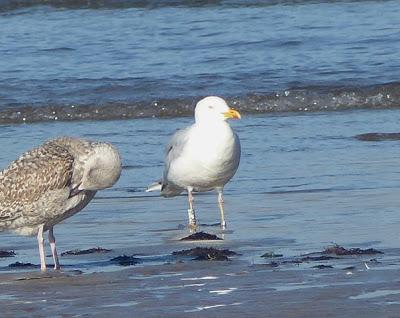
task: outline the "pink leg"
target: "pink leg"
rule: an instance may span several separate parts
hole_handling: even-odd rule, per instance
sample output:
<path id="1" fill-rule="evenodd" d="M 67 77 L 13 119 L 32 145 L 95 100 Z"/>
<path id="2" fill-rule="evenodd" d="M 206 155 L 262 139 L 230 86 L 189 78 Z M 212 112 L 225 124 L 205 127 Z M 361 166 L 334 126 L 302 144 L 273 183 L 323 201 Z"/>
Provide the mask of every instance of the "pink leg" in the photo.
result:
<path id="1" fill-rule="evenodd" d="M 44 242 L 43 233 L 44 225 L 39 226 L 39 230 L 37 236 L 39 251 L 41 266 L 41 270 L 42 272 L 46 271 L 46 265 L 44 249 Z"/>
<path id="2" fill-rule="evenodd" d="M 194 229 L 196 229 L 196 225 L 197 223 L 193 204 L 194 200 L 192 192 L 194 190 L 190 187 L 187 188 L 188 194 L 188 199 L 189 207 L 188 211 L 189 223 L 189 228 Z"/>
<path id="3" fill-rule="evenodd" d="M 59 261 L 56 248 L 56 244 L 54 235 L 53 231 L 53 227 L 52 226 L 49 230 L 49 232 L 48 236 L 51 249 L 54 263 L 54 269 L 59 271 L 60 267 Z"/>
<path id="4" fill-rule="evenodd" d="M 226 229 L 226 225 L 224 209 L 223 191 L 222 187 L 217 189 L 218 195 L 218 202 L 220 211 L 221 219 L 221 227 L 224 231 Z"/>

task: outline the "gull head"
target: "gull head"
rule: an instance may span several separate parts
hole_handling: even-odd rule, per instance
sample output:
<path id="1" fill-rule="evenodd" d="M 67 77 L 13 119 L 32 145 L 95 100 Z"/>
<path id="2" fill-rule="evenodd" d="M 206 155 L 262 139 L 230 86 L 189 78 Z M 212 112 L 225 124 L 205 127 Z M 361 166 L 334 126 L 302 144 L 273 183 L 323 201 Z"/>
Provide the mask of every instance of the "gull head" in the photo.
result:
<path id="1" fill-rule="evenodd" d="M 97 143 L 92 154 L 85 163 L 83 176 L 81 184 L 78 189 L 83 190 L 101 190 L 113 186 L 119 178 L 121 173 L 121 159 L 118 151 L 115 147 L 108 143 Z"/>
<path id="2" fill-rule="evenodd" d="M 224 121 L 228 119 L 240 119 L 241 117 L 239 112 L 229 107 L 224 99 L 216 96 L 209 96 L 204 98 L 197 103 L 195 110 L 195 122 L 207 122 Z"/>

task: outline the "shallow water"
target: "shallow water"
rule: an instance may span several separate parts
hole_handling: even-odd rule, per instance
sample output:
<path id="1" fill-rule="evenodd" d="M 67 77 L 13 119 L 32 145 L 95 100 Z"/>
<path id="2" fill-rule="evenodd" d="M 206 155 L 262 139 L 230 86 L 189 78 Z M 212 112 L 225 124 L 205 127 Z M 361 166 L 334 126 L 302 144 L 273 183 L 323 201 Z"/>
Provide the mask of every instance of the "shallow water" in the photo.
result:
<path id="1" fill-rule="evenodd" d="M 72 5 L 62 0 L 21 0 L 14 3 L 21 9 L 13 10 L 13 2 L 1 0 L 0 7 L 0 123 L 52 120 L 76 120 L 84 118 L 115 119 L 130 117 L 177 116 L 190 114 L 195 101 L 200 96 L 212 95 L 236 96 L 242 110 L 251 112 L 383 107 L 398 107 L 400 103 L 398 74 L 400 66 L 398 56 L 400 44 L 397 27 L 400 21 L 400 8 L 397 1 L 188 1 L 74 1 Z M 394 83 L 386 86 L 379 84 Z"/>
<path id="2" fill-rule="evenodd" d="M 186 196 L 167 199 L 143 192 L 146 186 L 161 175 L 163 146 L 172 131 L 188 124 L 191 118 L 100 121 L 61 122 L 0 126 L 1 143 L 4 150 L 0 155 L 0 161 L 4 166 L 21 152 L 53 136 L 70 133 L 74 135 L 113 142 L 122 152 L 124 168 L 121 178 L 115 187 L 100 192 L 84 210 L 54 228 L 59 252 L 99 246 L 112 249 L 111 253 L 61 257 L 62 273 L 55 273 L 50 269 L 46 275 L 39 274 L 39 269 L 12 269 L 7 266 L 17 261 L 38 264 L 39 260 L 35 238 L 2 233 L 0 249 L 15 249 L 16 257 L 0 259 L 1 283 L 8 290 L 0 298 L 0 305 L 5 315 L 21 317 L 34 313 L 40 314 L 46 305 L 46 313 L 57 316 L 61 312 L 73 316 L 138 315 L 142 317 L 182 317 L 208 315 L 217 317 L 259 317 L 260 311 L 278 317 L 312 317 L 322 312 L 336 316 L 388 317 L 398 313 L 397 281 L 399 265 L 398 173 L 396 169 L 400 154 L 397 148 L 398 141 L 365 142 L 353 137 L 357 134 L 371 132 L 397 132 L 400 110 L 328 112 L 249 116 L 232 123 L 242 142 L 242 162 L 236 175 L 226 188 L 227 231 L 221 232 L 218 226 L 209 226 L 219 221 L 215 193 L 197 194 L 195 203 L 202 230 L 219 235 L 224 241 L 182 242 L 177 239 L 188 235 Z M 386 254 L 346 257 L 324 261 L 307 261 L 300 264 L 293 262 L 302 254 L 321 251 L 333 242 L 348 247 L 377 248 Z M 232 250 L 241 254 L 226 262 L 200 262 L 172 256 L 173 251 L 191 248 L 197 246 L 210 246 Z M 142 262 L 125 268 L 109 261 L 118 255 L 134 255 Z M 267 252 L 284 255 L 279 259 L 265 259 L 260 256 Z M 327 265 L 333 268 L 317 269 L 316 265 Z"/>
<path id="3" fill-rule="evenodd" d="M 240 121 L 232 123 L 242 141 L 242 161 L 237 173 L 225 190 L 228 230 L 222 234 L 217 226 L 208 226 L 220 221 L 215 193 L 197 194 L 195 204 L 202 230 L 223 236 L 224 241 L 212 245 L 228 247 L 243 254 L 239 258 L 255 263 L 266 262 L 260 256 L 267 251 L 292 256 L 321 250 L 333 242 L 349 247 L 363 247 L 372 246 L 379 249 L 398 248 L 398 176 L 397 165 L 400 155 L 396 141 L 376 142 L 363 142 L 354 138 L 356 134 L 376 131 L 397 132 L 400 115 L 399 110 L 386 110 L 263 116 L 246 116 Z M 187 222 L 187 204 L 185 195 L 168 199 L 159 197 L 156 193 L 143 193 L 147 185 L 161 176 L 163 147 L 171 131 L 189 124 L 190 118 L 176 119 L 149 119 L 99 122 L 49 123 L 0 127 L 1 142 L 4 150 L 0 157 L 3 167 L 23 151 L 51 137 L 70 132 L 75 135 L 113 142 L 122 152 L 124 168 L 121 178 L 114 188 L 99 192 L 91 204 L 77 215 L 56 226 L 55 232 L 60 252 L 77 248 L 84 249 L 98 246 L 115 250 L 109 254 L 66 256 L 61 259 L 63 264 L 89 271 L 100 269 L 111 270 L 117 268 L 100 262 L 122 254 L 139 254 L 145 265 L 161 263 L 171 260 L 170 252 L 193 245 L 175 241 L 188 234 L 184 227 Z M 36 239 L 2 233 L 1 249 L 15 249 L 17 257 L 0 260 L 3 271 L 9 263 L 17 261 L 38 263 Z"/>
<path id="4" fill-rule="evenodd" d="M 124 166 L 123 174 L 115 187 L 100 192 L 83 211 L 54 228 L 59 252 L 97 247 L 112 249 L 111 253 L 61 257 L 62 273 L 38 274 L 38 268 L 12 269 L 7 266 L 15 261 L 39 264 L 36 239 L 1 232 L 0 249 L 16 250 L 16 257 L 0 259 L 1 285 L 8 291 L 0 294 L 0 306 L 4 316 L 22 317 L 38 314 L 60 315 L 108 317 L 137 315 L 141 317 L 197 317 L 206 314 L 210 317 L 260 317 L 261 312 L 276 317 L 300 317 L 341 316 L 385 317 L 398 315 L 399 225 L 399 174 L 397 170 L 400 154 L 397 140 L 365 142 L 354 138 L 357 134 L 376 132 L 399 132 L 400 106 L 399 58 L 399 6 L 397 1 L 278 1 L 106 0 L 102 1 L 26 0 L 0 0 L 0 164 L 3 168 L 21 153 L 52 137 L 66 134 L 112 142 L 121 150 Z M 244 114 L 243 119 L 232 123 L 242 142 L 242 162 L 236 175 L 225 189 L 228 230 L 223 232 L 216 226 L 219 216 L 215 193 L 197 194 L 195 203 L 202 230 L 216 234 L 225 240 L 214 242 L 180 242 L 180 238 L 188 235 L 186 196 L 164 199 L 153 193 L 144 193 L 145 186 L 161 177 L 163 148 L 172 132 L 190 123 L 194 105 L 198 98 L 210 94 L 222 95 Z M 300 255 L 319 251 L 334 243 L 347 247 L 376 248 L 385 254 L 346 257 L 324 261 L 295 262 Z M 199 262 L 173 256 L 171 252 L 197 246 L 211 246 L 241 253 L 228 262 Z M 137 266 L 123 267 L 109 260 L 120 255 L 133 255 L 142 261 Z M 277 259 L 261 258 L 265 252 L 284 255 Z M 333 266 L 319 269 L 315 265 Z"/>

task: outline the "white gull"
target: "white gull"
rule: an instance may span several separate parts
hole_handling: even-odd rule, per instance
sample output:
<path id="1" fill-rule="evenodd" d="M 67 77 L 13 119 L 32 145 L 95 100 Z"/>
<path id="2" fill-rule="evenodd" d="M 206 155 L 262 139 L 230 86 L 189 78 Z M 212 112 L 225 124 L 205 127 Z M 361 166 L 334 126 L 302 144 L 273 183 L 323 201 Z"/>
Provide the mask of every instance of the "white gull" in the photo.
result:
<path id="1" fill-rule="evenodd" d="M 218 194 L 218 201 L 221 217 L 221 228 L 226 228 L 224 212 L 223 189 L 225 185 L 235 174 L 239 165 L 241 152 L 239 137 L 225 120 L 230 119 L 241 119 L 239 112 L 229 107 L 223 98 L 210 96 L 198 101 L 195 110 L 195 123 L 190 126 L 175 133 L 166 147 L 165 154 L 165 164 L 162 182 L 151 184 L 147 191 L 161 190 L 161 194 L 165 197 L 178 196 L 182 191 L 187 190 L 189 207 L 188 211 L 189 219 L 189 227 L 196 228 L 197 223 L 193 203 L 193 192 L 201 192 L 215 189 Z"/>

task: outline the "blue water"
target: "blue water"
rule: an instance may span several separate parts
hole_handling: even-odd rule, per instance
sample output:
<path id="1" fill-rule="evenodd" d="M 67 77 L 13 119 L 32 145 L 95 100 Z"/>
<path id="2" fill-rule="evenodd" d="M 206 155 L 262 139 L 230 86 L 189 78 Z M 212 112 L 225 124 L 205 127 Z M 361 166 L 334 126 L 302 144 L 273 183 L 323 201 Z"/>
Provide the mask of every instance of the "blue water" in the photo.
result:
<path id="1" fill-rule="evenodd" d="M 121 152 L 123 163 L 122 177 L 114 187 L 99 192 L 86 208 L 55 227 L 58 252 L 102 246 L 113 251 L 105 254 L 60 257 L 62 268 L 69 274 L 72 269 L 101 273 L 68 278 L 56 288 L 49 280 L 30 285 L 5 279 L 4 272 L 19 272 L 23 278 L 28 270 L 37 272 L 39 268 L 17 269 L 8 266 L 15 262 L 39 263 L 36 238 L 0 232 L 0 250 L 15 250 L 13 258 L 0 258 L 0 271 L 7 294 L 0 295 L 1 308 L 12 316 L 26 316 L 27 311 L 41 314 L 45 303 L 47 312 L 81 315 L 104 314 L 109 306 L 114 316 L 122 311 L 114 306 L 137 306 L 134 310 L 144 315 L 188 313 L 221 303 L 234 304 L 233 313 L 276 312 L 280 314 L 307 311 L 340 313 L 347 309 L 357 310 L 348 300 L 349 295 L 357 298 L 366 291 L 399 289 L 394 284 L 399 265 L 399 141 L 362 141 L 354 137 L 362 133 L 399 131 L 400 111 L 399 51 L 400 47 L 400 10 L 398 1 L 326 1 L 110 0 L 77 1 L 58 0 L 0 0 L 0 165 L 2 169 L 23 152 L 54 136 L 69 135 L 112 142 Z M 161 177 L 163 166 L 163 148 L 172 132 L 192 122 L 193 108 L 199 97 L 212 94 L 222 95 L 243 114 L 242 120 L 231 123 L 241 140 L 242 159 L 237 173 L 225 189 L 227 232 L 214 225 L 220 219 L 214 192 L 195 194 L 195 206 L 201 230 L 219 235 L 224 240 L 212 243 L 180 242 L 180 238 L 187 235 L 187 199 L 184 195 L 168 199 L 144 191 L 147 185 Z M 266 252 L 284 255 L 284 259 L 294 259 L 301 254 L 319 252 L 334 242 L 345 247 L 376 248 L 386 253 L 367 257 L 348 257 L 323 263 L 335 268 L 320 271 L 314 268 L 315 262 L 264 267 L 271 261 L 261 257 Z M 227 248 L 240 253 L 229 262 L 200 263 L 184 259 L 182 264 L 170 253 L 199 245 Z M 120 255 L 134 255 L 143 261 L 129 271 L 119 271 L 111 278 L 103 272 L 126 268 L 110 263 L 110 259 Z M 394 300 L 375 300 L 359 307 L 371 317 L 392 311 Z M 193 286 L 184 290 L 181 278 L 205 277 L 219 276 L 203 287 Z M 214 290 L 237 288 L 229 295 L 215 295 Z M 157 281 L 156 265 L 168 263 Z M 285 293 L 291 289 L 301 288 L 301 297 Z M 338 287 L 341 282 L 350 286 L 343 292 Z M 221 307 L 208 312 L 220 316 Z M 167 276 L 181 274 L 174 280 Z M 350 264 L 354 269 L 343 271 Z"/>
<path id="2" fill-rule="evenodd" d="M 239 171 L 226 190 L 228 232 L 225 237 L 228 243 L 236 244 L 248 258 L 257 257 L 267 245 L 291 255 L 317 249 L 334 241 L 345 244 L 368 244 L 375 242 L 384 248 L 396 247 L 395 233 L 398 190 L 396 142 L 362 142 L 353 137 L 358 134 L 373 132 L 397 132 L 399 111 L 386 109 L 400 106 L 399 60 L 400 38 L 400 9 L 396 1 L 320 2 L 291 2 L 270 4 L 254 1 L 245 5 L 232 2 L 210 3 L 115 2 L 99 8 L 86 8 L 85 2 L 71 9 L 60 2 L 49 2 L 49 6 L 31 6 L 22 1 L 21 9 L 10 10 L 0 1 L 0 141 L 3 150 L 0 154 L 1 167 L 5 166 L 22 152 L 52 137 L 66 134 L 113 142 L 121 151 L 125 168 L 117 186 L 100 193 L 84 211 L 56 227 L 61 250 L 98 246 L 116 249 L 116 253 L 143 252 L 154 256 L 173 248 L 168 243 L 187 233 L 178 226 L 186 224 L 186 200 L 184 196 L 168 200 L 142 192 L 147 185 L 161 177 L 164 146 L 172 132 L 192 122 L 191 118 L 157 118 L 99 121 L 94 120 L 191 115 L 198 96 L 217 94 L 225 97 L 243 113 L 243 120 L 233 124 L 242 141 L 243 155 Z M 4 233 L 1 248 L 16 249 L 18 261 L 36 262 L 36 240 Z M 196 197 L 201 222 L 209 224 L 217 221 L 215 195 L 207 194 Z M 294 111 L 289 114 L 268 114 L 250 115 L 245 112 Z M 338 112 L 332 110 L 364 107 L 385 109 L 378 111 L 370 109 Z M 89 121 L 50 123 L 41 121 L 93 119 Z M 77 266 L 80 260 L 66 258 L 62 263 Z M 298 114 L 307 110 L 331 110 L 327 112 Z M 0 266 L 4 268 L 11 261 L 2 259 Z"/>
<path id="3" fill-rule="evenodd" d="M 226 213 L 228 232 L 221 233 L 218 226 L 201 226 L 201 230 L 224 236 L 225 241 L 218 243 L 242 253 L 242 258 L 253 262 L 263 262 L 260 256 L 269 250 L 289 256 L 319 251 L 333 242 L 349 247 L 370 246 L 384 250 L 398 247 L 399 163 L 400 153 L 397 142 L 362 142 L 353 137 L 358 134 L 373 131 L 398 131 L 400 110 L 357 111 L 298 114 L 246 116 L 233 124 L 242 142 L 242 160 L 238 171 L 225 190 Z M 5 166 L 22 152 L 52 137 L 67 134 L 112 142 L 120 149 L 124 168 L 120 179 L 114 187 L 100 192 L 84 210 L 54 227 L 60 253 L 72 249 L 85 249 L 99 246 L 115 250 L 110 254 L 62 257 L 62 264 L 86 270 L 99 270 L 96 263 L 123 254 L 137 254 L 141 257 L 165 261 L 173 250 L 191 247 L 196 244 L 180 243 L 178 239 L 189 234 L 185 226 L 187 222 L 187 200 L 185 195 L 168 199 L 144 191 L 148 184 L 161 177 L 163 166 L 163 150 L 171 132 L 192 122 L 187 118 L 165 119 L 154 118 L 104 122 L 44 123 L 21 125 L 0 126 L 0 143 L 5 150 L 0 155 L 1 166 Z M 15 250 L 17 255 L 10 259 L 0 259 L 0 270 L 7 270 L 8 264 L 17 261 L 38 264 L 37 243 L 36 238 L 19 236 L 11 233 L 1 233 L 0 249 Z M 219 219 L 216 193 L 195 194 L 195 205 L 200 224 L 215 224 Z"/>
<path id="4" fill-rule="evenodd" d="M 257 110 L 260 105 L 267 104 L 266 109 L 284 111 L 305 108 L 331 109 L 363 107 L 398 107 L 400 99 L 399 95 L 400 7 L 397 1 L 320 2 L 316 1 L 268 2 L 254 0 L 245 2 L 223 1 L 219 2 L 107 1 L 90 6 L 84 1 L 68 6 L 68 2 L 50 1 L 45 5 L 29 6 L 42 1 L 20 1 L 21 9 L 9 10 L 10 1 L 0 1 L 0 110 L 0 116 L 5 121 L 13 121 L 22 116 L 15 112 L 4 113 L 4 109 L 23 109 L 27 120 L 36 116 L 28 106 L 54 107 L 41 115 L 35 120 L 58 119 L 80 119 L 75 113 L 51 116 L 53 111 L 68 112 L 71 105 L 89 107 L 87 118 L 98 118 L 92 107 L 102 107 L 104 118 L 123 118 L 128 108 L 139 103 L 139 108 L 125 116 L 136 117 L 140 115 L 161 116 L 162 110 L 150 111 L 153 101 L 166 100 L 166 109 L 179 108 L 177 98 L 192 106 L 197 97 L 214 94 L 242 99 L 249 95 L 259 96 L 259 101 L 247 100 L 242 101 L 243 110 Z M 332 97 L 338 89 L 344 97 L 339 102 Z M 110 108 L 122 108 L 117 115 L 112 116 Z M 286 102 L 287 92 L 293 92 L 294 99 Z M 395 83 L 393 87 L 383 88 L 378 84 Z M 304 96 L 311 93 L 312 97 L 302 103 Z M 365 88 L 362 92 L 357 91 L 358 87 Z M 353 94 L 362 97 L 352 99 Z M 292 89 L 301 88 L 300 93 Z"/>

